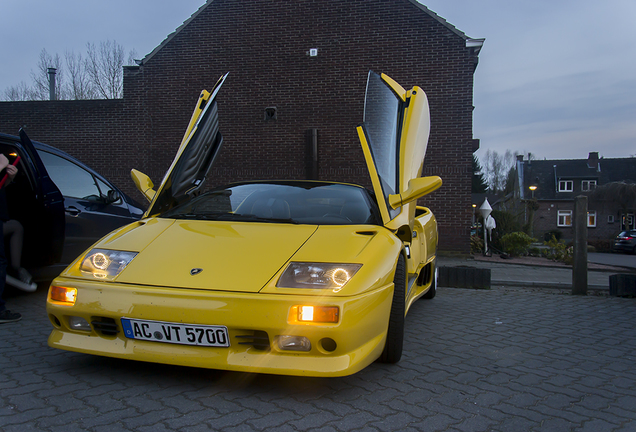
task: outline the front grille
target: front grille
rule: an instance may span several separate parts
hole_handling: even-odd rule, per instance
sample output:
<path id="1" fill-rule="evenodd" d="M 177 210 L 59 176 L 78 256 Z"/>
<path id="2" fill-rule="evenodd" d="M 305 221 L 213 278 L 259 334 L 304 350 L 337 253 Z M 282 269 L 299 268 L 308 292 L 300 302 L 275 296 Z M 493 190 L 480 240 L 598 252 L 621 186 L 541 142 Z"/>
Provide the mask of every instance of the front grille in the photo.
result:
<path id="1" fill-rule="evenodd" d="M 91 323 L 95 331 L 108 336 L 113 336 L 120 332 L 116 322 L 112 318 L 102 317 L 94 317 Z"/>
<path id="2" fill-rule="evenodd" d="M 250 345 L 259 350 L 270 350 L 270 343 L 268 335 L 265 331 L 250 330 L 248 334 L 237 335 L 236 338 L 239 339 L 239 345 Z"/>

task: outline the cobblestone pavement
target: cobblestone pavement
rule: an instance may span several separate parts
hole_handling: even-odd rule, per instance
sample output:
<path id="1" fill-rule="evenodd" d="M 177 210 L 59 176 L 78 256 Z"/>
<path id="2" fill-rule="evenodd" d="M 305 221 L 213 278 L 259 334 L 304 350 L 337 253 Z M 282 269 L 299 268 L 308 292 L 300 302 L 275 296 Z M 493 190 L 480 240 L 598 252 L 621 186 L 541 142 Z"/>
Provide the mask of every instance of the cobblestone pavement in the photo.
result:
<path id="1" fill-rule="evenodd" d="M 18 294 L 9 298 L 9 307 L 25 316 L 21 322 L 0 325 L 0 429 L 6 432 L 23 431 L 253 431 L 271 430 L 292 431 L 569 431 L 636 431 L 636 333 L 636 300 L 601 296 L 575 297 L 558 290 L 498 288 L 491 290 L 441 289 L 434 300 L 417 302 L 408 315 L 404 357 L 398 365 L 374 364 L 354 376 L 334 379 L 300 378 L 204 370 L 110 359 L 50 349 L 45 342 L 50 328 L 44 309 L 46 291 L 42 288 L 35 294 Z"/>

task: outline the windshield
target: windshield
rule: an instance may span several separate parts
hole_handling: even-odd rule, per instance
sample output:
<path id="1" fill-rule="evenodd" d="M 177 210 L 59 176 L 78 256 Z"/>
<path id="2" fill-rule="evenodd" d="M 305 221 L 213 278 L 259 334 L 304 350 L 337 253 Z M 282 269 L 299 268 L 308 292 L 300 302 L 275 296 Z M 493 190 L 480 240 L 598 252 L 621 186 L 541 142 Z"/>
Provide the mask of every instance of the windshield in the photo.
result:
<path id="1" fill-rule="evenodd" d="M 270 222 L 323 225 L 364 224 L 379 224 L 377 207 L 364 188 L 351 185 L 315 182 L 268 182 L 266 183 L 243 183 L 231 185 L 209 191 L 160 215 L 164 218 L 203 220 L 220 220 L 254 222 Z"/>

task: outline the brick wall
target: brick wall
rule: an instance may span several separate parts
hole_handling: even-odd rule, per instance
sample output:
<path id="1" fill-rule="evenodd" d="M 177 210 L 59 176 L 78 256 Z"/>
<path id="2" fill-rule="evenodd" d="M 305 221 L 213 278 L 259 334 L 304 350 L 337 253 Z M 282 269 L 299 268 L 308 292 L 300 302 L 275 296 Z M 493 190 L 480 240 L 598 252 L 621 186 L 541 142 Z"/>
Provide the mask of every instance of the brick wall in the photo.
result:
<path id="1" fill-rule="evenodd" d="M 386 73 L 407 89 L 418 84 L 428 94 L 431 111 L 431 134 L 423 175 L 441 175 L 445 185 L 422 202 L 434 210 L 439 222 L 440 249 L 468 253 L 471 215 L 472 100 L 475 59 L 461 34 L 448 28 L 409 0 L 297 0 L 293 1 L 213 0 L 196 15 L 149 56 L 139 68 L 126 68 L 123 100 L 112 101 L 0 103 L 0 131 L 16 134 L 18 125 L 26 124 L 29 136 L 69 152 L 108 177 L 128 193 L 134 189 L 128 173 L 133 166 L 147 173 L 157 185 L 173 158 L 201 89 L 211 87 L 222 73 L 231 72 L 218 98 L 224 146 L 212 171 L 211 183 L 260 178 L 305 178 L 305 134 L 308 129 L 318 129 L 319 178 L 371 185 L 355 129 L 362 119 L 367 70 Z M 277 120 L 264 120 L 265 107 L 277 107 Z M 318 48 L 318 57 L 309 57 L 308 50 Z"/>

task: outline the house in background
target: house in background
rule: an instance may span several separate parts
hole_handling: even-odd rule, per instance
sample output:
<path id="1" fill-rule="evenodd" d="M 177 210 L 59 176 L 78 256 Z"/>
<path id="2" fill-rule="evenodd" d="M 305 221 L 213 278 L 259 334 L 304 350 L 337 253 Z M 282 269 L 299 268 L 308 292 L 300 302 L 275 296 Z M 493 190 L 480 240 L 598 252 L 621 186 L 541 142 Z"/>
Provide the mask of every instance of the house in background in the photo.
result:
<path id="1" fill-rule="evenodd" d="M 517 156 L 516 166 L 515 197 L 521 208 L 528 208 L 523 213 L 535 237 L 543 240 L 546 233 L 557 230 L 562 233 L 562 239 L 567 240 L 573 238 L 572 220 L 574 211 L 574 200 L 577 195 L 588 195 L 588 212 L 587 216 L 588 240 L 611 240 L 625 228 L 634 228 L 634 212 L 636 203 L 631 202 L 625 207 L 598 188 L 614 182 L 636 183 L 636 158 L 599 158 L 598 152 L 590 152 L 587 159 L 557 160 L 524 160 L 522 155 Z"/>

